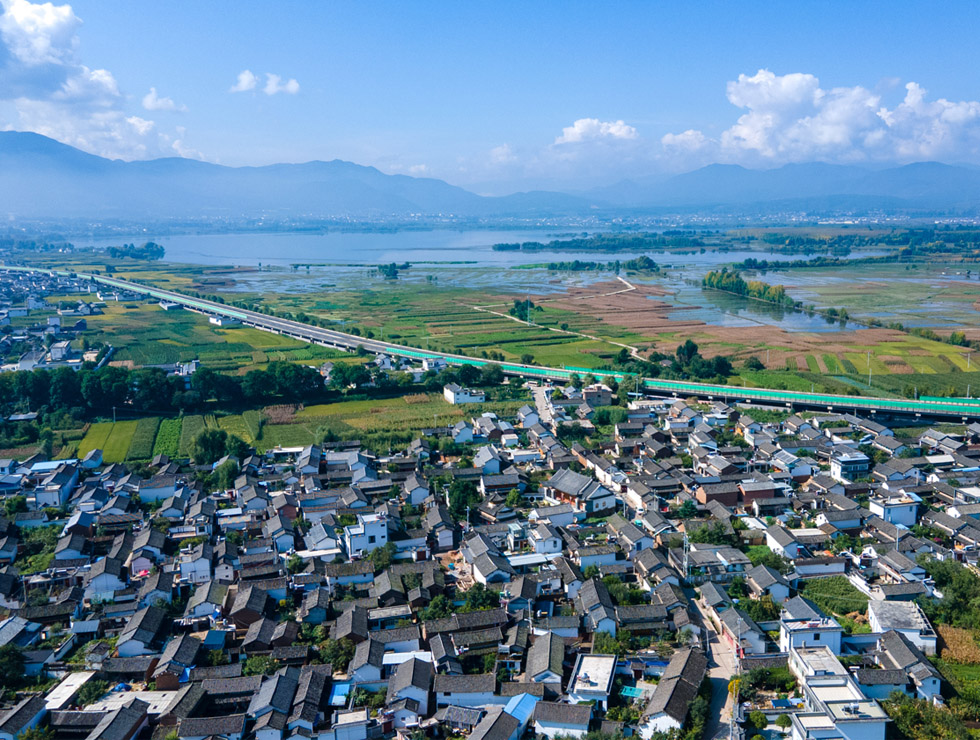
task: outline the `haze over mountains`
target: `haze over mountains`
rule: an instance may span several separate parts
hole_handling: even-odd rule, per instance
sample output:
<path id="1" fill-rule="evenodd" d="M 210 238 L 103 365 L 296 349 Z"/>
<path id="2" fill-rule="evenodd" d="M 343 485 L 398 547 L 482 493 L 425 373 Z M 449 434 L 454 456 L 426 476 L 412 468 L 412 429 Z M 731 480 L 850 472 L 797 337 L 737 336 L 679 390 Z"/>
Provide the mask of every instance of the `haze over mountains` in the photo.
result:
<path id="1" fill-rule="evenodd" d="M 789 165 L 773 170 L 750 170 L 736 165 L 713 165 L 681 175 L 626 181 L 581 193 L 531 192 L 499 197 L 484 197 L 437 179 L 385 174 L 374 168 L 341 161 L 234 168 L 180 158 L 127 162 L 100 158 L 34 133 L 0 132 L 0 212 L 12 219 L 110 218 L 228 218 L 257 216 L 369 218 L 448 214 L 464 217 L 521 217 L 575 215 L 627 209 L 636 213 L 750 211 L 759 213 L 803 210 L 812 212 L 879 211 L 899 213 L 980 214 L 980 169 L 927 162 L 874 170 L 819 163 Z"/>

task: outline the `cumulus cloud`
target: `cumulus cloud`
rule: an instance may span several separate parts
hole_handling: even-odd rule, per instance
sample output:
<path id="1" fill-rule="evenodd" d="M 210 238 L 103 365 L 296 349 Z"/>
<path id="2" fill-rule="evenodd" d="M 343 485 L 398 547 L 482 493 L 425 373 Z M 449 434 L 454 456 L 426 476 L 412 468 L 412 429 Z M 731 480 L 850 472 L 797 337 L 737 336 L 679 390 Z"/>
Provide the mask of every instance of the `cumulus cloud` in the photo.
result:
<path id="1" fill-rule="evenodd" d="M 271 73 L 266 73 L 266 83 L 262 91 L 267 95 L 275 95 L 279 93 L 296 94 L 299 90 L 299 84 L 296 79 L 290 79 L 284 83 L 279 75 Z"/>
<path id="2" fill-rule="evenodd" d="M 115 158 L 141 158 L 170 151 L 170 138 L 157 131 L 154 122 L 127 111 L 127 100 L 110 70 L 88 67 L 80 60 L 78 30 L 81 23 L 70 5 L 56 5 L 50 2 L 33 3 L 28 0 L 0 0 L 0 128 L 33 131 L 99 155 Z M 146 110 L 162 110 L 174 101 L 157 97 L 155 89 L 151 88 L 151 95 L 143 99 Z"/>
<path id="3" fill-rule="evenodd" d="M 300 88 L 298 81 L 293 78 L 284 81 L 281 75 L 272 73 L 265 73 L 265 83 L 262 87 L 262 92 L 270 96 L 281 93 L 294 94 L 298 93 Z M 235 93 L 252 91 L 257 89 L 260 81 L 257 75 L 247 69 L 239 73 L 236 82 L 228 91 Z"/>
<path id="4" fill-rule="evenodd" d="M 595 118 L 584 118 L 576 120 L 571 126 L 563 127 L 562 134 L 554 140 L 556 145 L 577 143 L 600 140 L 629 140 L 636 139 L 638 135 L 637 130 L 623 121 L 605 122 Z"/>
<path id="5" fill-rule="evenodd" d="M 149 111 L 167 111 L 186 112 L 187 108 L 185 105 L 177 105 L 172 98 L 160 96 L 155 87 L 151 87 L 149 92 L 142 98 L 142 104 L 143 108 Z"/>
<path id="6" fill-rule="evenodd" d="M 247 68 L 238 74 L 236 83 L 228 90 L 233 93 L 251 91 L 257 86 L 258 81 L 258 77 Z"/>
<path id="7" fill-rule="evenodd" d="M 823 88 L 815 75 L 800 73 L 778 75 L 764 68 L 752 76 L 743 74 L 727 84 L 727 100 L 745 112 L 715 139 L 693 129 L 679 134 L 667 134 L 660 140 L 663 153 L 668 157 L 735 162 L 762 166 L 813 160 L 845 162 L 877 161 L 894 162 L 934 159 L 976 160 L 980 154 L 980 101 L 954 102 L 941 98 L 929 102 L 926 91 L 914 81 L 905 84 L 905 98 L 890 108 L 879 93 L 862 86 Z"/>

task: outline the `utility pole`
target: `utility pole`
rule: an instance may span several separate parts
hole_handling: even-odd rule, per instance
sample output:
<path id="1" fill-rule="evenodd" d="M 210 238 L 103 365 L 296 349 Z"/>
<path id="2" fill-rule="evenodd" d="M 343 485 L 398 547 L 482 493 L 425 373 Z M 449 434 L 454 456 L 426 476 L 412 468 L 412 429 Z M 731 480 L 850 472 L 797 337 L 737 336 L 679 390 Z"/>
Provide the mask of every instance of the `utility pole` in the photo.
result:
<path id="1" fill-rule="evenodd" d="M 868 384 L 870 387 L 871 383 L 871 378 L 872 370 L 870 362 L 870 352 L 869 350 L 867 354 L 868 372 Z"/>
<path id="2" fill-rule="evenodd" d="M 116 408 L 114 405 L 112 409 L 113 413 L 113 422 L 115 425 L 116 421 Z"/>

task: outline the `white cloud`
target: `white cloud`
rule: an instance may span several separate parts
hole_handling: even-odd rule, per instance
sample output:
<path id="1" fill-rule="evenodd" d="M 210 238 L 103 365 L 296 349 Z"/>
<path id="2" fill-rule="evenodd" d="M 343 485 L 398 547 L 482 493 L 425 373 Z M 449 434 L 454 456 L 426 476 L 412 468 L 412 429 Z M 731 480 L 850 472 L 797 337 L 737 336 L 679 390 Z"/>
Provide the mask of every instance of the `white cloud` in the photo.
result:
<path id="1" fill-rule="evenodd" d="M 622 120 L 611 122 L 604 122 L 594 118 L 577 119 L 570 127 L 564 127 L 561 135 L 554 140 L 557 145 L 599 140 L 629 140 L 636 139 L 638 135 L 637 130 Z"/>
<path id="2" fill-rule="evenodd" d="M 814 160 L 844 162 L 876 161 L 893 162 L 939 159 L 977 161 L 980 156 L 980 101 L 951 102 L 942 98 L 928 102 L 926 92 L 915 82 L 906 83 L 904 100 L 893 107 L 883 104 L 881 95 L 862 86 L 823 88 L 815 75 L 798 73 L 779 75 L 763 68 L 753 76 L 742 75 L 727 84 L 727 100 L 746 111 L 715 139 L 695 130 L 665 135 L 660 142 L 665 156 L 689 164 L 710 157 L 716 160 L 763 166 Z"/>
<path id="3" fill-rule="evenodd" d="M 142 98 L 142 104 L 143 108 L 149 111 L 167 111 L 186 112 L 188 108 L 184 105 L 177 105 L 172 98 L 159 96 L 155 87 L 151 87 L 149 92 Z"/>
<path id="4" fill-rule="evenodd" d="M 78 32 L 81 22 L 69 4 L 33 3 L 28 0 L 0 0 L 0 129 L 33 131 L 101 156 L 132 159 L 171 153 L 171 137 L 157 130 L 155 122 L 133 113 L 128 98 L 120 90 L 116 79 L 109 70 L 87 66 L 80 60 Z M 179 109 L 170 99 L 160 98 L 153 87 L 143 102 L 145 110 Z"/>
<path id="5" fill-rule="evenodd" d="M 284 83 L 279 75 L 271 73 L 266 73 L 266 83 L 262 91 L 267 95 L 274 95 L 283 92 L 289 94 L 296 94 L 299 90 L 299 84 L 296 79 L 290 79 Z"/>
<path id="6" fill-rule="evenodd" d="M 233 93 L 254 90 L 258 82 L 258 77 L 249 70 L 247 69 L 239 73 L 235 84 L 228 90 Z"/>
<path id="7" fill-rule="evenodd" d="M 410 175 L 417 176 L 427 176 L 429 172 L 428 166 L 424 164 L 417 164 L 408 167 L 408 171 Z"/>
<path id="8" fill-rule="evenodd" d="M 499 166 L 516 162 L 518 158 L 510 145 L 506 143 L 499 146 L 492 148 L 489 153 L 489 160 L 491 165 Z"/>
<path id="9" fill-rule="evenodd" d="M 63 64 L 73 60 L 78 44 L 76 29 L 81 23 L 69 5 L 56 6 L 51 3 L 34 4 L 24 0 L 1 0 L 3 13 L 0 17 L 0 37 L 11 54 L 21 63 L 31 66 L 47 64 Z"/>

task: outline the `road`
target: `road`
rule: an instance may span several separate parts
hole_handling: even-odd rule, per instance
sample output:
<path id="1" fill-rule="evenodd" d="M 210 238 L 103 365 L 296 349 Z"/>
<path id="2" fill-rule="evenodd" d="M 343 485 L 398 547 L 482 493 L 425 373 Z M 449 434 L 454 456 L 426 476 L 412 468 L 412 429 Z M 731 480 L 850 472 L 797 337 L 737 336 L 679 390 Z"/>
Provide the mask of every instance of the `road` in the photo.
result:
<path id="1" fill-rule="evenodd" d="M 729 725 L 733 704 L 732 698 L 727 686 L 736 672 L 735 657 L 730 646 L 722 641 L 699 601 L 693 598 L 691 602 L 700 614 L 707 634 L 708 675 L 712 693 L 707 725 L 703 736 L 704 740 L 721 740 L 729 736 Z"/>
<path id="2" fill-rule="evenodd" d="M 548 396 L 550 389 L 546 386 L 536 385 L 532 387 L 532 392 L 539 418 L 540 423 L 546 427 L 550 427 L 552 420 L 550 409 L 548 402 Z"/>

